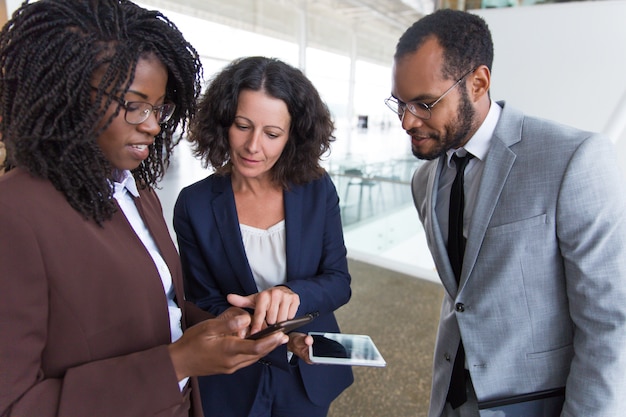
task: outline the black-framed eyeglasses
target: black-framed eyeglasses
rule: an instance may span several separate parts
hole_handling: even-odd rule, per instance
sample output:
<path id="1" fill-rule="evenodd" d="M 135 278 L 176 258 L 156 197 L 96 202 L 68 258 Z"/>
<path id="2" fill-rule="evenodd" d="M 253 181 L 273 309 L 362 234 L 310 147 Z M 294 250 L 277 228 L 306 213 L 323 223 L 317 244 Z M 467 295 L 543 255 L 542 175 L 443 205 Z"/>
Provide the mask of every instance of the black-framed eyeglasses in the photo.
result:
<path id="1" fill-rule="evenodd" d="M 137 101 L 127 101 L 111 93 L 102 92 L 120 103 L 124 108 L 125 112 L 124 116 L 127 123 L 134 125 L 138 125 L 145 122 L 150 116 L 150 114 L 154 112 L 157 117 L 158 124 L 166 123 L 172 116 L 175 110 L 176 106 L 174 103 L 167 102 L 161 105 L 155 106 L 147 102 Z M 98 90 L 95 87 L 94 90 Z"/>
<path id="2" fill-rule="evenodd" d="M 395 113 L 397 114 L 400 119 L 404 118 L 405 111 L 408 109 L 411 114 L 423 120 L 429 120 L 432 115 L 432 108 L 439 102 L 457 86 L 470 74 L 478 68 L 476 67 L 465 73 L 461 78 L 460 78 L 438 98 L 430 104 L 422 103 L 424 102 L 413 101 L 406 103 L 401 102 L 392 96 L 384 100 L 385 104 Z"/>

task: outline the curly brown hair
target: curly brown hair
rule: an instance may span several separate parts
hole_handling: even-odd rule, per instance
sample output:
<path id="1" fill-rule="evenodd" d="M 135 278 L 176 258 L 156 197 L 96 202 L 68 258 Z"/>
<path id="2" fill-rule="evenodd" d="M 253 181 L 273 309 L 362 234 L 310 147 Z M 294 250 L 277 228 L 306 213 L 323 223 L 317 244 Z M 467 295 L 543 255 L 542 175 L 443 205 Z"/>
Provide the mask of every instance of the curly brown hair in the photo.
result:
<path id="1" fill-rule="evenodd" d="M 212 166 L 218 175 L 226 175 L 232 172 L 228 131 L 234 121 L 237 109 L 239 96 L 242 90 L 263 91 L 272 97 L 283 101 L 286 105 L 291 118 L 288 141 L 280 157 L 271 170 L 272 180 L 284 188 L 288 188 L 290 184 L 303 184 L 321 177 L 325 172 L 320 163 L 321 158 L 330 148 L 330 144 L 334 139 L 334 125 L 328 108 L 311 82 L 301 71 L 277 59 L 257 56 L 240 58 L 232 62 L 214 77 L 200 101 L 196 118 L 191 121 L 189 139 L 193 146 L 194 154 L 201 159 L 205 166 Z"/>
<path id="2" fill-rule="evenodd" d="M 146 10 L 127 0 L 40 0 L 34 3 L 24 3 L 13 15 L 0 34 L 0 132 L 8 150 L 8 165 L 22 167 L 36 176 L 48 179 L 64 194 L 70 205 L 84 216 L 101 224 L 115 212 L 111 183 L 113 170 L 95 141 L 119 113 L 121 104 L 110 118 L 103 120 L 106 109 L 112 102 L 110 96 L 103 107 L 100 100 L 106 91 L 119 91 L 122 97 L 132 83 L 137 61 L 150 54 L 156 55 L 169 71 L 165 97 L 176 105 L 175 114 L 161 129 L 150 149 L 150 156 L 132 173 L 141 187 L 155 186 L 167 169 L 172 151 L 178 140 L 174 135 L 174 131 L 185 132 L 189 118 L 195 114 L 197 100 L 201 91 L 202 68 L 198 54 L 173 23 L 159 12 Z M 96 71 L 102 74 L 99 85 L 92 85 Z M 97 89 L 95 101 L 92 90 Z"/>

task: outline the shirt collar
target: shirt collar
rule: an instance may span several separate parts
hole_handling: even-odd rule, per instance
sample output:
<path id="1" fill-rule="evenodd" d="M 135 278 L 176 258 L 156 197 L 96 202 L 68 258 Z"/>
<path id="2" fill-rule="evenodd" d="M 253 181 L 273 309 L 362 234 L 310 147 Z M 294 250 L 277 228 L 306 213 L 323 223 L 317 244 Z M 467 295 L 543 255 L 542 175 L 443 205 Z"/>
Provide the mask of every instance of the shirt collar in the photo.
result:
<path id="1" fill-rule="evenodd" d="M 125 170 L 121 171 L 118 171 L 115 176 L 116 178 L 114 184 L 115 189 L 114 191 L 114 195 L 121 193 L 126 189 L 131 195 L 135 197 L 139 197 L 139 193 L 137 188 L 136 183 L 134 178 L 129 170 Z"/>
<path id="2" fill-rule="evenodd" d="M 447 158 L 448 166 L 451 166 L 451 158 L 453 154 L 458 153 L 459 156 L 463 156 L 469 152 L 476 158 L 482 161 L 484 161 L 489 149 L 490 142 L 494 132 L 502 110 L 499 104 L 492 100 L 491 100 L 489 112 L 480 127 L 465 145 L 464 147 L 447 150 Z"/>

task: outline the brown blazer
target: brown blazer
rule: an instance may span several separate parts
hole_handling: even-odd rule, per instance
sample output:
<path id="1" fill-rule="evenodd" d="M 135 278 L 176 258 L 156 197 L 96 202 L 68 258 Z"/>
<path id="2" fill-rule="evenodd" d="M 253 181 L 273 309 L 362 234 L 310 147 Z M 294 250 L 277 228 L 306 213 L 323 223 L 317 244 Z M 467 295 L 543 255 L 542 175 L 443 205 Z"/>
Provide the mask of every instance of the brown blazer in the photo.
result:
<path id="1" fill-rule="evenodd" d="M 20 169 L 14 169 L 0 179 L 0 416 L 34 416 L 108 417 L 137 416 L 202 416 L 196 391 L 190 396 L 181 394 L 168 350 L 170 335 L 167 303 L 160 277 L 150 256 L 120 210 L 102 227 L 82 217 L 48 181 L 37 179 Z M 154 191 L 145 189 L 135 203 L 171 271 L 177 299 L 181 306 L 183 294 L 182 274 L 178 255 L 165 224 L 160 203 Z M 183 324 L 190 313 L 184 308 Z M 191 379 L 192 388 L 198 383 Z"/>

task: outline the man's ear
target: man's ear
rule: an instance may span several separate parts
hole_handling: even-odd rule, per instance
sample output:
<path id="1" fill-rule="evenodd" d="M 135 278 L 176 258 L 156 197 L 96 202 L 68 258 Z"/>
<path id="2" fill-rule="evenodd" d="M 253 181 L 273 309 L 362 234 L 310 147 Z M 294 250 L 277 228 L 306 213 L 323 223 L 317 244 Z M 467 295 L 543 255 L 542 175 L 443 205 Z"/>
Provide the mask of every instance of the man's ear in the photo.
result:
<path id="1" fill-rule="evenodd" d="M 470 80 L 469 84 L 471 97 L 474 102 L 479 101 L 488 95 L 490 86 L 490 72 L 489 68 L 485 65 L 481 65 L 469 76 Z"/>

